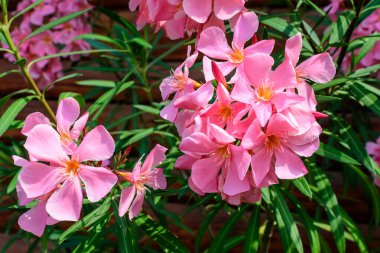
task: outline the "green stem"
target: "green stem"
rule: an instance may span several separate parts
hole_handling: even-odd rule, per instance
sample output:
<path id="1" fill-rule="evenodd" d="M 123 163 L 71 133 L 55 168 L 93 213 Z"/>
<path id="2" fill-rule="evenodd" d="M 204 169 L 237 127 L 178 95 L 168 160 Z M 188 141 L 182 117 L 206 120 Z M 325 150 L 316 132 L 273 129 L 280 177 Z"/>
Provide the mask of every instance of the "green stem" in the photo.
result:
<path id="1" fill-rule="evenodd" d="M 274 220 L 273 216 L 270 211 L 269 207 L 267 207 L 267 211 L 268 219 L 266 222 L 265 228 L 261 241 L 262 242 L 261 251 L 263 253 L 268 253 L 269 251 L 271 240 L 273 234 L 274 224 Z"/>
<path id="2" fill-rule="evenodd" d="M 3 19 L 3 24 L 1 24 L 1 31 L 9 47 L 16 59 L 16 62 L 20 62 L 19 67 L 21 71 L 21 72 L 25 77 L 27 81 L 34 91 L 40 102 L 44 107 L 53 122 L 56 123 L 56 119 L 55 115 L 53 111 L 47 102 L 44 96 L 39 89 L 32 77 L 29 71 L 26 67 L 24 63 L 21 62 L 23 59 L 13 41 L 9 32 L 8 22 L 7 7 L 5 1 L 2 1 Z"/>

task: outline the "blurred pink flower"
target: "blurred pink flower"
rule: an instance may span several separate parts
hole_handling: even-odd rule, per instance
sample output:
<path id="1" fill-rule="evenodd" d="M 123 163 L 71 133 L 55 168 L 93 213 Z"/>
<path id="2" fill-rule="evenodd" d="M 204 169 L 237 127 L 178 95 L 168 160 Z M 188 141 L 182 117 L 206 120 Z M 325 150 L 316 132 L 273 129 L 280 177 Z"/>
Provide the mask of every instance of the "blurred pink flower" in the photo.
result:
<path id="1" fill-rule="evenodd" d="M 380 138 L 379 136 L 376 142 L 367 142 L 366 146 L 366 150 L 368 153 L 368 154 L 372 156 L 376 163 L 380 166 Z M 379 188 L 380 186 L 380 177 L 374 175 L 374 182 Z"/>
<path id="2" fill-rule="evenodd" d="M 141 158 L 136 164 L 132 172 L 121 171 L 117 173 L 125 180 L 132 185 L 122 190 L 119 205 L 119 216 L 124 216 L 129 211 L 129 219 L 131 220 L 139 214 L 142 208 L 143 203 L 145 194 L 148 189 L 147 187 L 150 187 L 155 190 L 160 189 L 165 189 L 167 185 L 165 177 L 162 168 L 155 168 L 161 163 L 165 160 L 165 153 L 167 149 L 157 144 L 153 149 L 148 155 L 145 160 L 143 164 L 141 164 Z"/>

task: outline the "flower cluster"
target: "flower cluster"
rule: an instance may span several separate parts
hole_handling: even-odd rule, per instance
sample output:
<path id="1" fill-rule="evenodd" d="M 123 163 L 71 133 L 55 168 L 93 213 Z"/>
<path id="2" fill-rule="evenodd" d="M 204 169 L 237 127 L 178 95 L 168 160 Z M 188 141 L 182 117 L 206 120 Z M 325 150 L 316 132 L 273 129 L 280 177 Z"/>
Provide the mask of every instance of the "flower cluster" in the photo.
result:
<path id="1" fill-rule="evenodd" d="M 362 37 L 370 36 L 380 32 L 380 9 L 377 9 L 370 15 L 359 24 L 355 29 L 352 35 L 352 39 L 356 39 Z M 377 41 L 373 47 L 358 64 L 355 68 L 358 69 L 369 67 L 380 63 L 380 41 Z M 334 21 L 341 10 L 342 11 L 348 8 L 346 6 L 344 0 L 332 0 L 330 4 L 324 8 L 326 10 L 330 10 L 329 15 Z M 343 62 L 342 66 L 344 71 L 346 72 L 350 69 L 351 63 L 351 54 L 347 54 Z M 356 49 L 353 54 L 357 55 L 359 53 L 360 49 Z M 380 71 L 377 71 L 377 78 L 380 79 Z"/>
<path id="2" fill-rule="evenodd" d="M 27 138 L 24 146 L 28 152 L 29 160 L 14 156 L 14 164 L 23 168 L 18 177 L 17 191 L 20 205 L 25 205 L 33 201 L 38 203 L 19 218 L 19 224 L 21 228 L 38 236 L 42 235 L 46 226 L 54 224 L 60 221 L 75 221 L 79 220 L 82 206 L 83 194 L 85 194 L 90 202 L 97 202 L 107 195 L 118 181 L 118 176 L 108 167 L 115 150 L 115 142 L 107 130 L 101 125 L 86 133 L 85 128 L 88 118 L 88 113 L 83 114 L 80 118 L 80 106 L 74 98 L 66 98 L 61 101 L 58 107 L 56 116 L 57 120 L 57 126 L 55 130 L 48 118 L 38 112 L 30 114 L 26 119 L 22 132 Z M 162 169 L 154 169 L 159 163 L 165 159 L 165 148 L 157 145 L 153 151 L 149 154 L 144 164 L 138 163 L 132 172 L 116 172 L 132 185 L 123 191 L 120 201 L 120 215 L 124 215 L 130 208 L 130 218 L 135 216 L 141 211 L 146 185 L 154 189 L 161 188 L 166 188 L 166 181 Z M 137 194 L 133 203 L 131 204 L 135 194 Z"/>
<path id="3" fill-rule="evenodd" d="M 19 51 L 22 57 L 31 61 L 38 58 L 53 54 L 76 51 L 86 50 L 90 49 L 90 45 L 82 39 L 73 40 L 76 36 L 91 32 L 91 27 L 87 20 L 89 14 L 84 14 L 63 24 L 57 26 L 50 30 L 41 33 L 23 42 L 19 47 Z M 87 9 L 91 7 L 86 0 L 78 0 L 74 1 L 70 0 L 46 0 L 30 11 L 25 13 L 19 26 L 14 29 L 11 34 L 17 45 L 32 32 L 33 28 L 43 25 L 46 22 L 50 22 L 72 13 Z M 62 75 L 63 66 L 59 58 L 52 58 L 37 62 L 36 64 L 32 65 L 31 72 L 32 77 L 36 80 L 39 87 L 43 88 L 50 83 L 54 81 Z M 21 11 L 35 1 L 31 0 L 23 0 L 18 4 L 16 12 Z M 14 56 L 9 54 L 5 56 L 11 61 L 14 61 Z M 74 55 L 70 60 L 78 60 L 80 56 Z"/>
<path id="4" fill-rule="evenodd" d="M 225 20 L 229 20 L 232 27 L 239 13 L 247 11 L 244 7 L 246 0 L 130 0 L 129 5 L 130 10 L 135 12 L 138 7 L 138 15 L 136 23 L 138 29 L 140 29 L 147 24 L 155 26 L 157 30 L 163 28 L 170 39 L 175 39 L 184 38 L 185 34 L 191 35 L 194 32 L 200 32 L 208 27 L 215 26 L 225 29 L 224 22 Z"/>
<path id="5" fill-rule="evenodd" d="M 380 166 L 380 138 L 379 136 L 376 142 L 368 142 L 366 145 L 366 149 L 369 155 L 371 155 L 377 164 Z M 376 176 L 374 176 L 374 183 L 378 186 L 380 187 L 380 178 Z"/>
<path id="6" fill-rule="evenodd" d="M 260 188 L 278 183 L 278 179 L 294 179 L 306 174 L 307 170 L 300 156 L 310 157 L 319 148 L 319 136 L 322 130 L 316 119 L 326 115 L 316 111 L 316 99 L 308 80 L 323 83 L 330 81 L 335 75 L 335 67 L 329 53 L 316 54 L 298 65 L 302 44 L 302 39 L 300 33 L 286 41 L 284 61 L 274 68 L 274 60 L 270 55 L 274 46 L 274 40 L 257 41 L 254 35 L 258 27 L 258 20 L 254 12 L 247 12 L 239 16 L 234 27 L 231 46 L 230 47 L 223 30 L 217 27 L 211 27 L 202 31 L 197 42 L 197 51 L 192 54 L 188 53 L 188 58 L 168 78 L 164 79 L 160 87 L 163 100 L 167 100 L 174 92 L 173 100 L 160 112 L 162 117 L 174 123 L 181 137 L 180 150 L 185 154 L 176 161 L 175 168 L 191 170 L 189 185 L 197 194 L 218 193 L 228 202 L 237 205 L 243 202 L 254 202 L 260 199 Z M 206 82 L 202 84 L 189 77 L 189 70 L 198 56 L 198 51 L 203 52 L 204 74 Z M 245 47 L 253 36 L 253 44 Z M 227 82 L 226 76 L 231 77 Z"/>

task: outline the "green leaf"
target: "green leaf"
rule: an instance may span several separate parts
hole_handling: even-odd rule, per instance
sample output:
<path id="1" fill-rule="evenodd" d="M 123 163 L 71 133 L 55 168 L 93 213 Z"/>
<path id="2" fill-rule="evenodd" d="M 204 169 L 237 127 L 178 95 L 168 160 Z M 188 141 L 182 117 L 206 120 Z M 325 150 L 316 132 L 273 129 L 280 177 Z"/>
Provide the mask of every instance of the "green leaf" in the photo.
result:
<path id="1" fill-rule="evenodd" d="M 327 88 L 328 88 L 341 84 L 345 84 L 348 80 L 349 82 L 350 78 L 342 77 L 343 78 L 338 78 L 331 81 L 325 84 L 314 84 L 312 87 L 315 92 L 323 90 Z"/>
<path id="2" fill-rule="evenodd" d="M 225 206 L 225 202 L 219 202 L 213 207 L 211 211 L 210 210 L 206 216 L 205 216 L 203 221 L 198 231 L 198 232 L 195 243 L 195 252 L 198 253 L 200 250 L 201 243 L 203 238 L 203 236 L 207 229 L 210 225 L 212 221 L 221 209 Z"/>
<path id="3" fill-rule="evenodd" d="M 344 227 L 339 204 L 338 206 L 338 201 L 331 186 L 330 182 L 325 174 L 319 169 L 314 166 L 310 168 L 318 189 L 317 193 L 320 198 L 320 201 L 317 200 L 325 209 L 331 228 L 337 247 L 337 248 L 340 253 L 344 253 L 346 250 L 346 242 L 344 236 Z"/>
<path id="4" fill-rule="evenodd" d="M 339 130 L 338 130 L 340 134 L 348 144 L 349 145 L 353 155 L 357 158 L 360 163 L 362 164 L 369 170 L 373 173 L 378 176 L 380 176 L 380 169 L 379 167 L 368 154 L 364 148 L 364 146 L 350 125 L 341 118 L 330 114 L 331 115 L 329 115 L 332 119 L 337 125 Z"/>
<path id="5" fill-rule="evenodd" d="M 318 231 L 314 224 L 312 219 L 307 212 L 300 202 L 290 193 L 287 191 L 282 191 L 286 196 L 292 203 L 299 215 L 302 220 L 302 224 L 305 228 L 310 244 L 311 252 L 313 253 L 317 253 L 321 252 L 320 242 L 319 237 Z"/>
<path id="6" fill-rule="evenodd" d="M 16 185 L 18 181 L 18 176 L 20 171 L 18 171 L 13 177 L 9 184 L 7 188 L 6 193 L 9 194 L 15 190 L 16 189 Z"/>
<path id="7" fill-rule="evenodd" d="M 141 140 L 141 139 L 145 138 L 150 135 L 154 133 L 154 128 L 150 128 L 146 129 L 139 129 L 137 134 L 133 135 L 134 136 L 127 141 L 128 142 L 123 143 L 123 147 L 129 146 L 130 145 L 136 142 Z"/>
<path id="8" fill-rule="evenodd" d="M 360 14 L 359 19 L 359 23 L 360 23 L 364 20 L 375 11 L 380 8 L 380 0 L 371 0 L 363 9 Z"/>
<path id="9" fill-rule="evenodd" d="M 82 81 L 77 81 L 76 84 L 86 86 L 102 87 L 107 88 L 115 88 L 115 82 L 110 80 L 84 80 Z"/>
<path id="10" fill-rule="evenodd" d="M 271 206 L 274 210 L 275 215 L 278 227 L 285 252 L 303 252 L 303 247 L 301 238 L 297 227 L 294 221 L 291 213 L 282 195 L 277 186 L 274 185 L 270 187 L 271 198 L 272 200 L 272 204 Z"/>
<path id="11" fill-rule="evenodd" d="M 359 77 L 369 75 L 379 70 L 380 68 L 380 64 L 377 64 L 366 68 L 362 68 L 357 70 L 352 74 L 351 73 L 350 77 Z"/>
<path id="12" fill-rule="evenodd" d="M 177 237 L 165 228 L 149 218 L 147 215 L 142 214 L 132 221 L 139 227 L 163 249 L 166 252 L 184 253 L 189 251 Z"/>
<path id="13" fill-rule="evenodd" d="M 320 95 L 316 95 L 315 97 L 318 102 L 320 103 L 331 102 L 335 102 L 340 101 L 343 99 L 339 97 L 330 96 Z"/>
<path id="14" fill-rule="evenodd" d="M 307 181 L 305 177 L 303 177 L 296 179 L 292 180 L 292 182 L 297 188 L 299 190 L 304 194 L 310 198 L 312 198 L 312 192 Z"/>
<path id="15" fill-rule="evenodd" d="M 343 220 L 344 224 L 347 229 L 348 232 L 350 233 L 358 247 L 360 252 L 363 253 L 368 253 L 369 251 L 364 238 L 362 234 L 359 229 L 355 223 L 351 218 L 345 211 L 343 208 L 340 208 L 340 210 Z"/>
<path id="16" fill-rule="evenodd" d="M 226 242 L 227 238 L 231 231 L 249 206 L 250 205 L 242 205 L 244 206 L 240 206 L 236 212 L 230 216 L 223 226 L 219 231 L 217 235 L 213 240 L 207 252 L 210 253 L 218 253 L 222 251 L 224 243 Z"/>
<path id="17" fill-rule="evenodd" d="M 0 78 L 2 78 L 10 74 L 16 73 L 20 73 L 20 71 L 15 69 L 11 69 L 13 70 L 9 70 L 4 72 L 0 74 Z"/>
<path id="18" fill-rule="evenodd" d="M 337 21 L 332 25 L 332 32 L 330 36 L 329 43 L 331 45 L 337 44 L 338 45 L 342 42 L 349 27 L 355 15 L 353 11 L 349 10 L 340 14 Z"/>
<path id="19" fill-rule="evenodd" d="M 114 21 L 120 24 L 134 34 L 135 37 L 140 36 L 140 35 L 135 26 L 128 21 L 124 18 L 118 15 L 114 12 L 110 10 L 100 7 L 96 7 L 96 10 L 100 11 L 102 13 L 107 16 Z"/>
<path id="20" fill-rule="evenodd" d="M 354 67 L 372 50 L 375 45 L 380 39 L 380 37 L 370 37 L 370 38 L 366 40 L 366 41 L 360 50 L 354 57 Z M 375 33 L 374 35 L 380 35 Z"/>
<path id="21" fill-rule="evenodd" d="M 355 82 L 347 85 L 347 88 L 348 86 L 350 92 L 356 100 L 373 111 L 373 112 L 379 116 L 380 116 L 380 102 L 379 97 L 372 93 L 368 90 L 362 85 L 361 86 L 361 82 Z"/>
<path id="22" fill-rule="evenodd" d="M 278 17 L 278 15 L 276 14 L 268 14 L 270 15 L 261 16 L 259 17 L 260 23 L 268 26 L 282 33 L 288 37 L 292 37 L 298 33 L 298 30 L 286 20 L 282 18 Z"/>
<path id="23" fill-rule="evenodd" d="M 19 90 L 9 94 L 5 96 L 0 99 L 0 108 L 4 108 L 3 107 L 13 96 L 22 94 L 26 93 L 27 94 L 34 94 L 33 90 L 29 89 L 21 89 L 23 90 Z"/>
<path id="24" fill-rule="evenodd" d="M 105 216 L 107 216 L 111 205 L 111 197 L 107 197 L 103 203 L 98 207 L 90 213 L 80 220 L 75 223 L 61 234 L 58 240 L 58 244 L 62 244 L 69 236 L 83 228 L 91 226 L 93 224 Z"/>
<path id="25" fill-rule="evenodd" d="M 18 43 L 18 47 L 20 45 L 27 40 L 41 33 L 51 29 L 59 25 L 69 21 L 78 17 L 91 10 L 91 8 L 77 12 L 73 13 L 72 13 L 63 17 L 56 19 L 44 25 L 39 27 L 22 40 Z"/>
<path id="26" fill-rule="evenodd" d="M 58 103 L 59 102 L 63 99 L 68 98 L 74 98 L 79 104 L 81 108 L 84 108 L 85 106 L 85 101 L 84 97 L 80 94 L 75 92 L 64 92 L 59 95 Z"/>
<path id="27" fill-rule="evenodd" d="M 348 155 L 330 146 L 323 143 L 320 143 L 320 145 L 319 149 L 314 153 L 320 156 L 334 160 L 339 162 L 356 165 L 360 165 L 360 163 L 355 160 Z"/>
<path id="28" fill-rule="evenodd" d="M 156 108 L 150 106 L 142 105 L 134 105 L 132 106 L 144 112 L 149 113 L 155 115 L 159 115 L 161 111 Z"/>
<path id="29" fill-rule="evenodd" d="M 16 117 L 20 112 L 31 100 L 35 98 L 35 96 L 30 96 L 26 97 L 20 98 L 14 101 L 6 110 L 0 118 L 0 137 L 6 132 L 13 122 Z"/>
<path id="30" fill-rule="evenodd" d="M 126 219 L 125 216 L 121 217 L 119 216 L 118 211 L 118 206 L 115 200 L 113 200 L 113 205 L 114 213 L 117 223 L 118 227 L 119 241 L 119 252 L 124 253 L 132 253 L 136 252 L 135 250 L 134 243 L 131 241 L 133 240 L 131 234 L 129 223 Z"/>
<path id="31" fill-rule="evenodd" d="M 244 242 L 244 253 L 254 253 L 258 252 L 259 241 L 259 237 L 260 217 L 260 207 L 258 204 L 254 204 L 252 212 L 251 217 L 248 224 L 248 229 L 245 235 Z"/>
<path id="32" fill-rule="evenodd" d="M 93 34 L 82 34 L 77 36 L 72 39 L 74 40 L 78 40 L 82 39 L 89 40 L 96 40 L 112 44 L 118 47 L 119 48 L 123 48 L 123 46 L 117 41 L 107 36 L 97 34 L 91 33 Z"/>

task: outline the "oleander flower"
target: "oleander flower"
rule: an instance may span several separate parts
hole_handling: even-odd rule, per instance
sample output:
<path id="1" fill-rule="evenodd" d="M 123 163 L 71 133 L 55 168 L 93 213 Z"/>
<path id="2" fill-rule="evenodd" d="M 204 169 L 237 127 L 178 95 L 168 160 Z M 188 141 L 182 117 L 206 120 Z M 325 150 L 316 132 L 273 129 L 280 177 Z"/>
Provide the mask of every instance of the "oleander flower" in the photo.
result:
<path id="1" fill-rule="evenodd" d="M 49 196 L 46 202 L 46 211 L 53 219 L 58 220 L 77 221 L 80 216 L 83 196 L 82 189 L 82 181 L 88 198 L 92 202 L 96 202 L 103 198 L 112 188 L 117 183 L 117 176 L 111 172 L 108 168 L 95 166 L 93 162 L 98 162 L 109 159 L 113 154 L 115 147 L 114 141 L 106 129 L 102 126 L 97 126 L 84 136 L 83 140 L 73 152 L 67 152 L 63 146 L 61 140 L 61 135 L 49 125 L 45 124 L 38 124 L 29 133 L 25 145 L 24 145 L 30 155 L 34 157 L 37 161 L 31 161 L 27 166 L 23 167 L 19 175 L 19 183 L 28 198 L 42 198 L 48 194 Z"/>
<path id="2" fill-rule="evenodd" d="M 118 174 L 125 180 L 131 184 L 131 185 L 126 188 L 122 191 L 119 203 L 119 216 L 123 216 L 129 211 L 129 219 L 131 220 L 139 214 L 142 208 L 143 203 L 145 194 L 149 187 L 155 190 L 160 189 L 165 189 L 167 185 L 165 177 L 162 168 L 156 168 L 165 158 L 165 153 L 167 149 L 157 144 L 153 149 L 148 155 L 143 163 L 141 163 L 141 158 L 136 164 L 132 172 L 123 171 L 119 171 Z"/>

